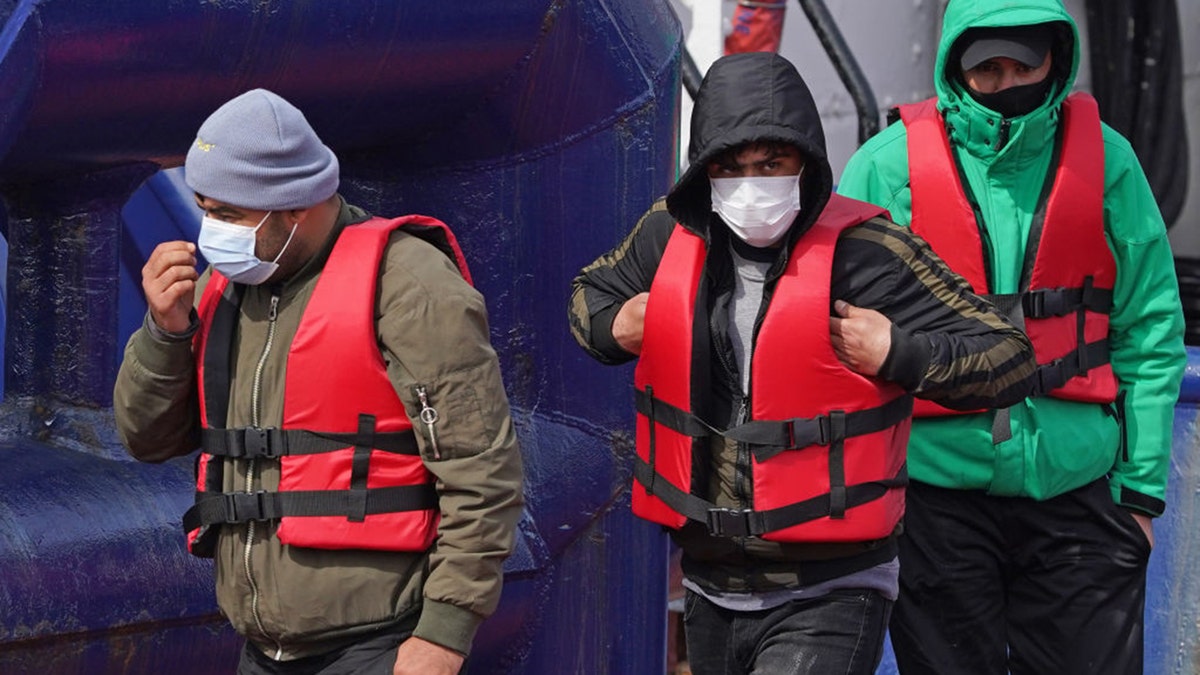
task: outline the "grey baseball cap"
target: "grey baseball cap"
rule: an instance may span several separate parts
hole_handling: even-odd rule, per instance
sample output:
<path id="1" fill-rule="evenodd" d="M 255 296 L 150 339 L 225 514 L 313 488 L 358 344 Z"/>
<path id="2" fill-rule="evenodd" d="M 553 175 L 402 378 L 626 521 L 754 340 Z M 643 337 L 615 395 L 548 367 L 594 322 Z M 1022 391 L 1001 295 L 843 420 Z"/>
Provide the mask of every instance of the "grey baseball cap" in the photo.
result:
<path id="1" fill-rule="evenodd" d="M 1053 42 L 1053 31 L 1048 23 L 1034 25 L 973 29 L 963 36 L 965 47 L 962 53 L 960 64 L 963 70 L 969 70 L 989 59 L 999 57 L 1010 58 L 1030 67 L 1036 67 L 1042 64 Z"/>

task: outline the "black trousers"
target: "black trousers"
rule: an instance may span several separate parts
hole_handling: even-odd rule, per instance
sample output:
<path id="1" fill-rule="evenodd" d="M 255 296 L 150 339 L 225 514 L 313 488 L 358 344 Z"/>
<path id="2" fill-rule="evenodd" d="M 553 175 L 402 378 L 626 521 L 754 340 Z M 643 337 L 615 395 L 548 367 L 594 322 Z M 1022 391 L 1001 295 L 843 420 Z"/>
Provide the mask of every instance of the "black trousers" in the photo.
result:
<path id="1" fill-rule="evenodd" d="M 792 601 L 768 610 L 740 612 L 724 609 L 689 590 L 685 602 L 685 632 L 689 665 L 694 675 L 870 675 L 874 673 L 882 657 L 887 619 L 892 603 L 874 591 L 844 589 L 816 598 Z"/>
<path id="2" fill-rule="evenodd" d="M 257 648 L 249 643 L 245 644 L 238 664 L 237 675 L 391 675 L 396 661 L 398 646 L 411 635 L 411 630 L 392 630 L 366 636 L 363 640 L 329 653 L 287 661 L 275 661 L 266 656 Z"/>
<path id="3" fill-rule="evenodd" d="M 1102 479 L 1047 501 L 992 496 L 979 491 L 949 490 L 915 482 L 908 487 L 905 532 L 900 538 L 900 595 L 891 618 L 890 633 L 899 671 L 905 675 L 922 674 L 1141 674 L 1143 666 L 1143 622 L 1146 570 L 1151 546 L 1130 513 L 1114 504 L 1106 480 Z"/>

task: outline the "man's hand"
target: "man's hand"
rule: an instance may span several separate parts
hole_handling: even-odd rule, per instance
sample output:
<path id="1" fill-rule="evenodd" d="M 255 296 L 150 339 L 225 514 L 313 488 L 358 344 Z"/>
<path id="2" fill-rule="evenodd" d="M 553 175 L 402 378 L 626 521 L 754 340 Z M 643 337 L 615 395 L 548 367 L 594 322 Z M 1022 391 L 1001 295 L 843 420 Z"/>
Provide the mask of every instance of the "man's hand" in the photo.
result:
<path id="1" fill-rule="evenodd" d="M 631 353 L 637 355 L 641 353 L 646 305 L 649 295 L 647 291 L 634 296 L 625 302 L 615 317 L 612 326 L 613 337 L 622 348 Z"/>
<path id="2" fill-rule="evenodd" d="M 465 660 L 462 655 L 452 650 L 417 637 L 410 637 L 401 644 L 398 649 L 396 662 L 393 669 L 393 675 L 457 675 Z"/>
<path id="3" fill-rule="evenodd" d="M 836 300 L 833 307 L 840 317 L 830 317 L 830 331 L 833 348 L 839 360 L 852 370 L 862 375 L 873 376 L 877 375 L 890 350 L 891 322 L 887 317 L 877 311 L 856 307 L 842 300 Z"/>
<path id="4" fill-rule="evenodd" d="M 1131 514 L 1134 519 L 1141 528 L 1147 539 L 1152 549 L 1154 545 L 1154 540 L 1152 520 L 1150 516 L 1140 513 L 1130 511 Z"/>
<path id="5" fill-rule="evenodd" d="M 195 244 L 183 241 L 170 241 L 159 244 L 154 250 L 142 270 L 143 278 L 142 283 L 152 319 L 159 328 L 170 333 L 181 333 L 187 330 L 190 324 L 190 314 L 193 307 L 195 286 L 198 275 L 196 269 Z"/>

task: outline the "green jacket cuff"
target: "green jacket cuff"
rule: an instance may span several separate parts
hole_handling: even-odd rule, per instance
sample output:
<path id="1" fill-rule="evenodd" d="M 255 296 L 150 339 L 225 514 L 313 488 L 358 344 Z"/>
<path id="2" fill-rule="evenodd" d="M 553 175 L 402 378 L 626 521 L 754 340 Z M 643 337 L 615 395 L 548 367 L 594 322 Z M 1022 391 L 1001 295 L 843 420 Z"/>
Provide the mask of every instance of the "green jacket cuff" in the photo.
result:
<path id="1" fill-rule="evenodd" d="M 484 618 L 471 611 L 451 604 L 431 600 L 427 598 L 424 602 L 420 618 L 414 632 L 414 636 L 453 650 L 464 655 L 468 655 L 476 632 Z"/>
<path id="2" fill-rule="evenodd" d="M 1160 517 L 1165 510 L 1165 501 L 1161 499 L 1135 491 L 1114 481 L 1110 481 L 1110 489 L 1115 503 L 1125 508 L 1139 512 L 1152 517 Z"/>

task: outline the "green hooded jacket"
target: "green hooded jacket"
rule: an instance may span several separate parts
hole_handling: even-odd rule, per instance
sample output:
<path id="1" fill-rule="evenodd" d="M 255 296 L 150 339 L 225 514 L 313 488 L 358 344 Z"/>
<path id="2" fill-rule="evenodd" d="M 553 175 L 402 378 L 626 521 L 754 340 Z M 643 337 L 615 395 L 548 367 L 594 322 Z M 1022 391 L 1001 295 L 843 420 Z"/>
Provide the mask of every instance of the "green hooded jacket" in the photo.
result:
<path id="1" fill-rule="evenodd" d="M 909 456 L 910 475 L 916 480 L 948 488 L 983 490 L 996 495 L 1049 499 L 1108 474 L 1114 501 L 1153 516 L 1162 514 L 1171 445 L 1173 412 L 1185 364 L 1182 311 L 1166 229 L 1142 169 L 1126 138 L 1103 124 L 1105 179 L 1103 208 L 1106 237 L 1118 267 L 1110 326 L 1111 362 L 1120 386 L 1122 409 L 1050 398 L 1027 399 L 1011 409 L 1012 439 L 992 444 L 992 413 L 921 419 L 914 424 Z M 1077 26 L 1058 0 L 1027 0 L 999 3 L 982 0 L 954 0 L 947 5 L 934 73 L 934 85 L 959 169 L 979 203 L 992 293 L 1016 293 L 1033 215 L 1052 159 L 1061 104 L 1073 84 L 1079 63 L 1080 46 Z M 969 97 L 961 81 L 955 42 L 969 28 L 1039 24 L 1055 22 L 1057 36 L 1050 76 L 1057 81 L 1045 103 L 1026 115 L 1006 120 Z M 886 207 L 898 224 L 911 223 L 906 129 L 894 123 L 862 146 L 848 162 L 838 192 Z"/>

